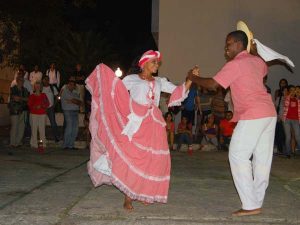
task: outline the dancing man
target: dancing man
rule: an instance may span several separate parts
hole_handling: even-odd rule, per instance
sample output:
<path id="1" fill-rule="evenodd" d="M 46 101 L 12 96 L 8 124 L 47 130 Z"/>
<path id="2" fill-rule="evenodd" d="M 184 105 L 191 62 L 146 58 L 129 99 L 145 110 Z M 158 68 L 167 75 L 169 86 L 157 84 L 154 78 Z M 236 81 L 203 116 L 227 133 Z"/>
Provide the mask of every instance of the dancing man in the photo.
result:
<path id="1" fill-rule="evenodd" d="M 246 33 L 240 30 L 231 32 L 227 36 L 225 46 L 225 53 L 229 60 L 219 72 L 212 78 L 201 78 L 197 76 L 193 76 L 193 72 L 189 72 L 189 79 L 204 88 L 217 88 L 219 85 L 226 89 L 230 86 L 234 108 L 234 113 L 232 121 L 238 121 L 237 125 L 233 133 L 229 149 L 229 158 L 232 175 L 237 190 L 242 203 L 242 209 L 232 213 L 233 216 L 238 216 L 253 215 L 261 213 L 264 197 L 269 181 L 269 177 L 273 153 L 274 136 L 276 120 L 276 112 L 272 100 L 271 95 L 267 93 L 263 83 L 263 77 L 268 73 L 268 68 L 264 60 L 247 52 L 248 39 Z"/>

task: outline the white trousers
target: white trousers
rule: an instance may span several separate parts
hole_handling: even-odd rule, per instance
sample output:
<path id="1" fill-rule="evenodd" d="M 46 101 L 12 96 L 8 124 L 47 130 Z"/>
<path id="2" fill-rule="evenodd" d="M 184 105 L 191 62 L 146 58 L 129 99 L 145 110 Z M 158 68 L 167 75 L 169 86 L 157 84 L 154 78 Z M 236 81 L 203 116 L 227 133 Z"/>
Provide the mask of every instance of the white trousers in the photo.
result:
<path id="1" fill-rule="evenodd" d="M 264 118 L 252 120 L 240 120 L 234 130 L 229 149 L 229 158 L 232 176 L 242 204 L 242 208 L 246 210 L 250 210 L 263 207 L 262 206 L 266 190 L 268 186 L 273 153 L 274 136 L 275 134 L 276 117 L 267 117 L 269 118 Z M 250 159 L 253 154 L 252 162 Z"/>
<path id="2" fill-rule="evenodd" d="M 38 147 L 38 132 L 39 134 L 39 139 L 43 141 L 43 146 L 46 147 L 45 127 L 46 115 L 47 114 L 40 115 L 34 114 L 30 114 L 31 135 L 31 138 L 30 143 L 31 147 L 36 148 Z"/>

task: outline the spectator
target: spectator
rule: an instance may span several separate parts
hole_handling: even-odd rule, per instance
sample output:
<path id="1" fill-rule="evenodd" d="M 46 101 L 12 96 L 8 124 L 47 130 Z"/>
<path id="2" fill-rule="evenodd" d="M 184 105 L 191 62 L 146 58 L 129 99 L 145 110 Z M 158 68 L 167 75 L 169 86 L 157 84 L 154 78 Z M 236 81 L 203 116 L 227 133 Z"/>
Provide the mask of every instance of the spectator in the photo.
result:
<path id="1" fill-rule="evenodd" d="M 178 141 L 176 150 L 179 151 L 181 147 L 182 143 L 187 143 L 188 145 L 188 150 L 191 151 L 192 147 L 192 125 L 188 120 L 186 117 L 182 116 L 181 121 L 178 125 L 177 133 Z"/>
<path id="2" fill-rule="evenodd" d="M 218 137 L 217 139 L 218 131 L 218 127 L 215 121 L 215 117 L 214 114 L 209 114 L 205 123 L 204 123 L 202 127 L 203 137 L 200 149 L 202 149 L 206 147 L 206 146 L 210 144 L 217 148 L 218 148 Z"/>
<path id="3" fill-rule="evenodd" d="M 27 104 L 29 93 L 25 87 L 24 89 L 24 73 L 23 71 L 19 71 L 17 76 L 16 79 L 16 85 L 10 88 L 10 100 L 8 104 L 10 115 L 11 120 L 10 141 L 10 146 L 13 147 L 21 146 L 24 134 L 25 126 L 25 120 L 27 108 Z"/>
<path id="4" fill-rule="evenodd" d="M 283 96 L 282 94 L 283 94 L 282 92 L 284 87 L 288 87 L 288 81 L 285 79 L 281 79 L 279 82 L 279 89 L 275 90 L 275 94 L 274 99 L 276 103 L 277 99 Z M 277 103 L 281 103 L 279 102 L 281 101 L 277 102 Z M 278 107 L 278 105 L 275 106 Z"/>
<path id="5" fill-rule="evenodd" d="M 182 105 L 183 106 L 182 111 L 182 117 L 186 117 L 188 121 L 189 124 L 190 122 L 193 126 L 194 124 L 195 114 L 195 110 L 197 110 L 199 106 L 199 102 L 196 101 L 198 95 L 197 88 L 195 84 L 192 84 L 191 88 L 190 89 L 187 97 L 184 101 Z"/>
<path id="6" fill-rule="evenodd" d="M 284 99 L 288 94 L 288 87 L 286 86 L 281 87 L 282 90 L 280 91 L 279 96 L 275 102 L 277 114 L 277 121 L 275 131 L 274 145 L 275 144 L 277 149 L 277 153 L 281 154 L 285 152 L 285 133 L 282 118 L 283 118 L 284 104 Z"/>
<path id="7" fill-rule="evenodd" d="M 90 148 L 89 147 L 91 140 L 91 136 L 89 128 L 89 126 L 90 112 L 86 112 L 88 113 L 85 113 L 84 119 L 83 123 L 84 121 L 84 134 L 83 132 L 86 142 L 86 148 Z"/>
<path id="8" fill-rule="evenodd" d="M 200 100 L 200 105 L 202 117 L 201 123 L 202 125 L 207 118 L 207 114 L 208 115 L 212 113 L 212 96 L 209 92 L 208 89 L 202 87 L 201 89 Z"/>
<path id="9" fill-rule="evenodd" d="M 174 143 L 175 126 L 172 116 L 173 117 L 171 112 L 167 112 L 164 117 L 165 117 L 166 124 L 166 128 L 167 136 L 168 140 L 169 148 L 171 151 L 175 149 L 173 149 Z"/>
<path id="10" fill-rule="evenodd" d="M 216 90 L 216 94 L 213 96 L 212 101 L 212 111 L 215 117 L 216 123 L 219 123 L 220 120 L 224 118 L 225 112 L 227 107 L 226 106 L 226 102 L 224 100 L 224 92 L 223 94 L 224 89 L 223 88 L 219 86 Z"/>
<path id="11" fill-rule="evenodd" d="M 19 69 L 17 73 L 18 74 L 22 73 L 24 77 L 24 80 L 23 85 L 30 94 L 34 93 L 33 92 L 33 89 L 31 84 L 29 80 L 28 79 L 28 75 L 27 73 L 27 77 L 26 79 L 25 72 L 26 71 Z M 15 75 L 15 79 L 12 82 L 10 87 L 12 87 L 16 85 L 17 85 L 16 77 L 19 75 Z"/>
<path id="12" fill-rule="evenodd" d="M 37 81 L 34 85 L 34 93 L 30 95 L 28 102 L 29 109 L 30 113 L 31 135 L 31 137 L 30 144 L 32 148 L 38 148 L 38 135 L 37 135 L 39 132 L 39 140 L 41 140 L 44 148 L 46 145 L 45 129 L 46 109 L 48 108 L 49 104 L 48 98 L 47 98 L 46 94 L 42 93 L 42 87 L 41 82 Z"/>
<path id="13" fill-rule="evenodd" d="M 14 80 L 16 80 L 16 78 L 18 74 L 18 73 L 20 70 L 24 72 L 24 78 L 28 80 L 29 78 L 28 72 L 25 70 L 25 66 L 22 64 L 20 65 L 19 66 L 19 67 L 17 71 L 16 71 L 14 76 Z"/>
<path id="14" fill-rule="evenodd" d="M 285 97 L 284 102 L 284 107 L 283 116 L 285 136 L 285 144 L 286 150 L 285 154 L 289 159 L 292 151 L 291 142 L 292 138 L 292 130 L 290 129 L 293 129 L 295 138 L 297 143 L 297 148 L 299 151 L 300 147 L 300 125 L 299 127 L 300 119 L 300 100 L 296 95 L 296 90 L 294 86 L 293 85 L 289 85 L 288 91 L 288 95 Z"/>
<path id="15" fill-rule="evenodd" d="M 50 86 L 55 86 L 59 91 L 60 83 L 60 73 L 56 68 L 55 62 L 54 64 L 53 62 L 50 66 L 50 67 L 46 72 L 46 76 L 50 77 L 49 78 L 49 82 Z"/>
<path id="16" fill-rule="evenodd" d="M 165 92 L 162 92 L 160 98 L 159 104 L 159 108 L 162 112 L 163 116 L 164 115 L 169 111 L 168 104 L 170 96 L 170 94 Z"/>
<path id="17" fill-rule="evenodd" d="M 47 111 L 47 116 L 48 116 L 52 131 L 55 142 L 58 142 L 59 140 L 60 135 L 59 134 L 55 116 L 55 105 L 57 102 L 58 91 L 55 86 L 50 86 L 49 83 L 49 77 L 45 76 L 44 76 L 42 80 L 43 87 L 42 92 L 46 94 L 47 97 L 49 102 L 49 106 L 46 111 Z"/>
<path id="18" fill-rule="evenodd" d="M 38 65 L 35 65 L 34 68 L 34 70 L 30 73 L 29 80 L 30 81 L 32 86 L 33 86 L 35 82 L 39 81 L 40 83 L 42 80 L 42 76 L 43 76 L 41 71 L 39 71 L 39 69 Z"/>
<path id="19" fill-rule="evenodd" d="M 73 74 L 75 76 L 75 80 L 77 85 L 76 86 L 78 90 L 80 96 L 80 100 L 83 102 L 84 102 L 85 94 L 85 86 L 86 72 L 83 71 L 82 68 L 81 64 L 77 63 L 75 69 L 75 70 Z M 85 112 L 85 105 L 83 104 L 82 103 L 80 107 L 80 111 L 81 113 Z"/>
<path id="20" fill-rule="evenodd" d="M 78 131 L 78 119 L 79 107 L 81 103 L 80 99 L 79 98 L 79 93 L 75 90 L 76 88 L 76 84 L 74 81 L 70 80 L 69 81 L 66 87 L 62 92 L 61 98 L 61 102 L 65 120 L 65 125 L 64 138 L 63 145 L 64 149 L 76 149 L 75 146 L 74 146 Z"/>
<path id="21" fill-rule="evenodd" d="M 234 112 L 234 108 L 232 100 L 230 88 L 228 88 L 225 95 L 224 100 L 227 104 L 227 111 L 229 111 Z"/>
<path id="22" fill-rule="evenodd" d="M 233 132 L 234 129 L 236 125 L 236 122 L 231 122 L 230 120 L 232 119 L 233 115 L 234 114 L 230 111 L 226 111 L 225 116 L 225 118 L 220 121 L 220 125 L 219 126 L 220 130 L 220 134 L 219 141 L 221 149 L 228 150 L 229 148 L 229 146 Z"/>

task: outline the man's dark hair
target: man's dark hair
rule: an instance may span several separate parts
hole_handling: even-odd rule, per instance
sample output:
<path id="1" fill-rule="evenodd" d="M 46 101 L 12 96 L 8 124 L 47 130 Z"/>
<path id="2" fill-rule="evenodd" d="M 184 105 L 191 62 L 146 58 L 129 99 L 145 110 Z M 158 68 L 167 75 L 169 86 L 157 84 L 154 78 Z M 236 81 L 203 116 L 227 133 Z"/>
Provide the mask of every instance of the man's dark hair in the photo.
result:
<path id="1" fill-rule="evenodd" d="M 243 45 L 244 49 L 246 49 L 248 44 L 248 38 L 245 32 L 238 30 L 236 31 L 231 32 L 226 36 L 228 37 L 230 36 L 231 37 L 236 41 L 241 41 Z"/>

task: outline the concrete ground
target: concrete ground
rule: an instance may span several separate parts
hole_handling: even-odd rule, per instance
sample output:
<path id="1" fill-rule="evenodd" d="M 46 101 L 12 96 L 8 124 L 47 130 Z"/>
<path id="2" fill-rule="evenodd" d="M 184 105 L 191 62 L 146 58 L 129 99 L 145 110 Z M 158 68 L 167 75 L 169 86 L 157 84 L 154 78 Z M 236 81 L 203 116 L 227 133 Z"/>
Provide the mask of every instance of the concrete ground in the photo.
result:
<path id="1" fill-rule="evenodd" d="M 231 216 L 231 212 L 240 208 L 240 201 L 233 184 L 228 163 L 227 152 L 205 152 L 195 151 L 191 157 L 185 152 L 172 152 L 172 170 L 168 204 L 156 204 L 145 206 L 137 202 L 134 203 L 135 210 L 129 213 L 122 209 L 123 196 L 117 189 L 112 186 L 93 187 L 87 174 L 86 165 L 89 155 L 89 151 L 85 149 L 77 150 L 66 150 L 53 146 L 48 147 L 45 154 L 39 154 L 27 146 L 11 150 L 1 141 L 0 146 L 0 225 L 48 225 L 52 224 L 63 225 L 108 225 L 112 224 L 149 225 L 159 224 L 166 225 L 176 224 L 193 225 L 259 225 L 274 224 L 279 225 L 300 224 L 300 156 L 288 159 L 277 156 L 274 157 L 269 187 L 266 196 L 262 215 L 236 218 Z"/>

